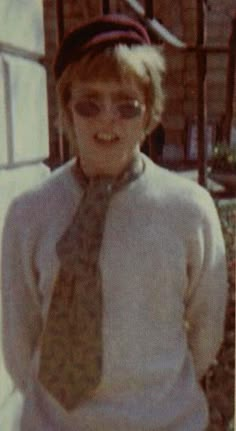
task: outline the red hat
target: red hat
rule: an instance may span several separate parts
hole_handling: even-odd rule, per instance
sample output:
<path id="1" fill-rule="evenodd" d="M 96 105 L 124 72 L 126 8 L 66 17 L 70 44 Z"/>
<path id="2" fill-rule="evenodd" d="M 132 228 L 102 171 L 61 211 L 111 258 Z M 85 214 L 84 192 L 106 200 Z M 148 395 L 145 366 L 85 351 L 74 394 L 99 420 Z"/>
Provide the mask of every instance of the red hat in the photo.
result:
<path id="1" fill-rule="evenodd" d="M 77 61 L 89 51 L 95 48 L 103 48 L 122 43 L 130 46 L 134 44 L 139 45 L 149 44 L 151 43 L 148 35 L 144 27 L 138 22 L 122 14 L 106 14 L 108 15 L 100 16 L 90 21 L 74 30 L 65 37 L 57 53 L 54 66 L 55 79 L 58 80 L 67 66 L 72 63 Z"/>

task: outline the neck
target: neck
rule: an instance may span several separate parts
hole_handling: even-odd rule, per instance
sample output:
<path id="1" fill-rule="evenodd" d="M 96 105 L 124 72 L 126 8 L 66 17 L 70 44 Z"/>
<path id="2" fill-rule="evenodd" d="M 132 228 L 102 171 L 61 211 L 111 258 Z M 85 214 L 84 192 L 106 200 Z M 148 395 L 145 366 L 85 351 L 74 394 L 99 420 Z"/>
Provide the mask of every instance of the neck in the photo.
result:
<path id="1" fill-rule="evenodd" d="M 145 169 L 145 165 L 142 157 L 140 152 L 135 154 L 131 161 L 127 165 L 123 170 L 119 172 L 119 174 L 115 176 L 109 175 L 97 175 L 89 176 L 85 174 L 81 166 L 79 158 L 77 162 L 72 169 L 74 175 L 82 187 L 86 189 L 89 185 L 102 184 L 112 184 L 112 190 L 118 190 L 121 186 L 126 184 L 134 180 L 140 176 Z"/>
<path id="2" fill-rule="evenodd" d="M 91 169 L 86 168 L 88 167 L 83 166 L 79 157 L 77 157 L 76 167 L 75 168 L 77 172 L 79 171 L 83 176 L 86 180 L 88 183 L 91 179 L 100 178 L 109 179 L 115 181 L 120 178 L 121 178 L 125 171 L 129 170 L 131 166 L 135 163 L 142 163 L 140 151 L 137 151 L 133 154 L 132 158 L 122 165 L 121 165 L 116 169 L 112 167 L 105 172 L 101 173 L 98 171 Z"/>

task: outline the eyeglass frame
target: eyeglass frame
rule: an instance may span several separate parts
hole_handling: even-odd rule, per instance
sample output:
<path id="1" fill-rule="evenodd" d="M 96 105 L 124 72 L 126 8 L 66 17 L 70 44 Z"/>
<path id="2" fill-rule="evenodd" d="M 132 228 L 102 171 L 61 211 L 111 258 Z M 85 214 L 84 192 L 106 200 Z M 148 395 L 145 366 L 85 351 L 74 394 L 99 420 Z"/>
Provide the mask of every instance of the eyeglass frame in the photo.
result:
<path id="1" fill-rule="evenodd" d="M 103 111 L 111 111 L 111 106 L 113 109 L 113 114 L 117 114 L 117 118 L 127 120 L 132 120 L 136 118 L 141 116 L 146 110 L 146 105 L 138 100 L 139 99 L 122 100 L 118 102 L 113 102 L 109 107 L 104 103 L 99 101 L 92 97 L 82 97 L 74 101 L 72 99 L 72 107 L 76 113 L 78 115 L 83 118 L 94 118 L 99 117 Z M 82 106 L 82 104 L 86 104 L 90 104 L 90 107 L 95 110 L 90 112 L 84 113 L 82 109 L 78 110 L 78 105 Z M 133 115 L 132 113 L 124 115 L 120 109 L 118 109 L 124 107 L 134 107 Z"/>

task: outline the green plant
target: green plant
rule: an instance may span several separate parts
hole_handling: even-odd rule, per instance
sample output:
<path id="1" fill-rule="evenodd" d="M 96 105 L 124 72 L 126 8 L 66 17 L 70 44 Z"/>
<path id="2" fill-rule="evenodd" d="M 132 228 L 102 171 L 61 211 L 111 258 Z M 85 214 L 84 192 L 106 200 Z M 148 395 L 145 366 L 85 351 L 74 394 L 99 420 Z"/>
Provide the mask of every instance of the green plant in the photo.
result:
<path id="1" fill-rule="evenodd" d="M 234 431 L 234 421 L 232 418 L 232 422 L 231 420 L 228 431 Z"/>
<path id="2" fill-rule="evenodd" d="M 214 146 L 213 150 L 212 159 L 212 172 L 223 173 L 232 173 L 236 174 L 236 147 L 231 147 L 225 143 L 219 142 Z"/>

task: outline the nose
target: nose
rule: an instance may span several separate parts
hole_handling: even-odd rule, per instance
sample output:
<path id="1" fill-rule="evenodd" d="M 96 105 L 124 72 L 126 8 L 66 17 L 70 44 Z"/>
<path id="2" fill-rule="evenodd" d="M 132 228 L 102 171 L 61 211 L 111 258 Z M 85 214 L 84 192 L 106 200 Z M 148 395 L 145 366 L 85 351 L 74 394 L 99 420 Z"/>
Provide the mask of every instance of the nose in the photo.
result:
<path id="1" fill-rule="evenodd" d="M 118 119 L 118 116 L 116 111 L 115 106 L 111 101 L 108 101 L 104 103 L 101 111 L 100 117 L 102 121 L 111 122 L 113 122 Z"/>

